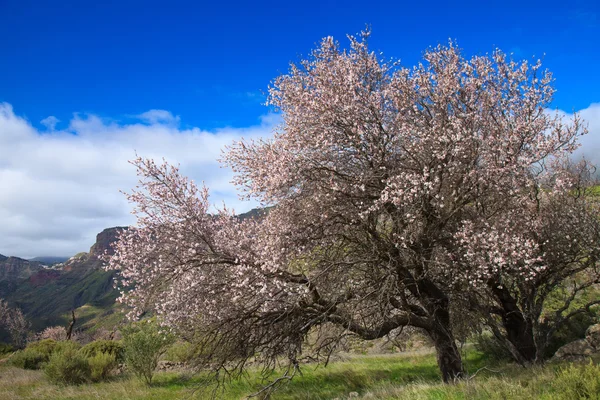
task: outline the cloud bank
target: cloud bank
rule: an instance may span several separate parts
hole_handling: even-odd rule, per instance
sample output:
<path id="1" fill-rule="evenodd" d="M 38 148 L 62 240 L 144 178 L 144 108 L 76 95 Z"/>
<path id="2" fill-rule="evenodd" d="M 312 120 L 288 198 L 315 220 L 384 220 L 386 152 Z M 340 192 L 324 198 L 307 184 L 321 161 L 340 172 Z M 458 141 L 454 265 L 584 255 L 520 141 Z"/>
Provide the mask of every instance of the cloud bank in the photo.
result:
<path id="1" fill-rule="evenodd" d="M 231 183 L 231 171 L 220 167 L 217 161 L 223 146 L 241 138 L 269 137 L 278 120 L 277 115 L 266 115 L 257 126 L 245 128 L 224 128 L 210 132 L 197 128 L 179 129 L 179 118 L 164 110 L 151 110 L 139 115 L 129 117 L 132 122 L 124 123 L 104 120 L 94 115 L 74 115 L 65 130 L 56 129 L 59 120 L 51 116 L 40 122 L 47 130 L 39 130 L 26 120 L 17 115 L 10 104 L 0 102 L 0 254 L 18 256 L 27 258 L 41 255 L 70 256 L 81 251 L 87 251 L 94 242 L 96 234 L 107 227 L 132 224 L 131 208 L 120 191 L 129 191 L 137 182 L 136 169 L 127 162 L 136 155 L 158 159 L 164 157 L 168 162 L 181 164 L 181 171 L 199 183 L 204 181 L 211 190 L 213 204 L 220 205 L 223 201 L 238 212 L 245 212 L 256 204 L 239 201 Z"/>
<path id="2" fill-rule="evenodd" d="M 57 129 L 59 120 L 51 115 L 40 122 L 46 129 L 40 130 L 14 112 L 10 104 L 0 102 L 0 254 L 24 257 L 44 256 L 69 256 L 88 249 L 94 242 L 96 234 L 106 227 L 132 224 L 131 207 L 119 191 L 127 191 L 137 183 L 136 171 L 128 162 L 137 152 L 140 156 L 158 159 L 163 157 L 172 163 L 180 163 L 182 172 L 198 182 L 204 181 L 211 190 L 213 205 L 224 202 L 239 212 L 247 211 L 256 204 L 240 202 L 230 181 L 232 176 L 229 170 L 221 168 L 216 160 L 224 146 L 242 137 L 249 138 L 268 137 L 279 120 L 277 115 L 265 115 L 259 125 L 246 128 L 225 128 L 210 132 L 198 128 L 180 129 L 180 118 L 165 110 L 151 110 L 135 116 L 128 116 L 130 122 L 124 123 L 104 120 L 94 115 L 74 115 L 66 129 Z M 578 112 L 588 124 L 590 133 L 581 139 L 582 147 L 576 152 L 600 166 L 600 102 Z"/>
<path id="3" fill-rule="evenodd" d="M 595 164 L 600 170 L 600 103 L 594 103 L 585 109 L 578 111 L 578 113 L 582 119 L 587 125 L 589 133 L 580 138 L 581 147 L 576 151 L 576 155 L 583 156 Z M 567 118 L 572 115 L 567 114 Z"/>

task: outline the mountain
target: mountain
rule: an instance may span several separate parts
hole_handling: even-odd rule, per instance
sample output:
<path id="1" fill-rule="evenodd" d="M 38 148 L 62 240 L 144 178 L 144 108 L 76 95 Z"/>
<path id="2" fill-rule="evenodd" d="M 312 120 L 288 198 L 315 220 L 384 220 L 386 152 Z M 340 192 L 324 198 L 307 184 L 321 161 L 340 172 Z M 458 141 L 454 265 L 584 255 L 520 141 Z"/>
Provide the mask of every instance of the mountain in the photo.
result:
<path id="1" fill-rule="evenodd" d="M 5 280 L 16 280 L 26 278 L 31 275 L 44 268 L 42 263 L 39 262 L 26 260 L 18 257 L 7 257 L 0 254 L 0 281 Z"/>
<path id="2" fill-rule="evenodd" d="M 118 233 L 127 228 L 121 227 L 107 228 L 97 235 L 96 241 L 88 253 L 80 253 L 63 262 L 47 267 L 40 262 L 24 260 L 19 258 L 1 256 L 0 261 L 0 295 L 12 305 L 21 308 L 27 319 L 31 321 L 33 330 L 39 331 L 48 326 L 66 324 L 71 310 L 86 306 L 86 317 L 89 321 L 97 316 L 88 310 L 97 310 L 96 314 L 111 313 L 118 293 L 113 287 L 114 272 L 101 269 L 104 264 L 99 257 L 105 252 L 112 253 L 111 245 L 117 238 Z M 78 318 L 77 325 L 85 324 L 86 320 Z"/>
<path id="3" fill-rule="evenodd" d="M 44 269 L 42 263 L 29 261 L 18 257 L 9 257 L 0 255 L 0 298 L 4 298 L 18 287 L 20 282 Z"/>

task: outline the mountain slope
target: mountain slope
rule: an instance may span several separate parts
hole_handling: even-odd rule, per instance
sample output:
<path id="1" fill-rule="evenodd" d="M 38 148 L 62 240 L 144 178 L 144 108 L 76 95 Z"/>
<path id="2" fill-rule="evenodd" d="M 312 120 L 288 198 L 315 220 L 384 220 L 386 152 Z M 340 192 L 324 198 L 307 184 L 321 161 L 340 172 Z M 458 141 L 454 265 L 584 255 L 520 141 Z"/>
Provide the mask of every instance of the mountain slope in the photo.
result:
<path id="1" fill-rule="evenodd" d="M 109 309 L 113 306 L 118 293 L 113 287 L 114 272 L 107 272 L 102 269 L 103 263 L 99 258 L 105 251 L 111 253 L 110 244 L 116 240 L 118 232 L 126 228 L 119 227 L 107 229 L 97 235 L 97 241 L 91 248 L 89 253 L 81 253 L 62 263 L 55 264 L 52 269 L 44 268 L 41 263 L 8 257 L 4 261 L 0 261 L 0 285 L 3 289 L 0 296 L 5 298 L 11 305 L 21 308 L 27 319 L 31 321 L 33 330 L 38 331 L 48 326 L 66 324 L 71 310 L 87 305 L 100 309 Z"/>
<path id="2" fill-rule="evenodd" d="M 6 298 L 8 294 L 15 290 L 19 286 L 22 281 L 44 269 L 41 263 L 30 261 L 16 257 L 7 257 L 0 254 L 0 298 Z"/>

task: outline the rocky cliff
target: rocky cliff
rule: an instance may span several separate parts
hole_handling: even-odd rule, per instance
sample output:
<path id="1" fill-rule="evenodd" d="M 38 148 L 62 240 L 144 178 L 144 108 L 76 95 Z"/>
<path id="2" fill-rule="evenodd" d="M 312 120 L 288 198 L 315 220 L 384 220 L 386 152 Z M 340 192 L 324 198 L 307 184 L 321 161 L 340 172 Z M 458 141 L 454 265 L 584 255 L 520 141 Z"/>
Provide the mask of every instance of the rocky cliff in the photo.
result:
<path id="1" fill-rule="evenodd" d="M 90 248 L 89 255 L 93 257 L 99 257 L 106 253 L 111 255 L 115 253 L 114 252 L 111 245 L 118 239 L 118 235 L 123 231 L 127 229 L 127 227 L 115 227 L 111 228 L 108 228 L 104 230 L 97 235 L 95 244 Z"/>
<path id="2" fill-rule="evenodd" d="M 28 261 L 17 257 L 12 257 L 0 256 L 0 298 L 4 298 L 18 287 L 20 283 L 35 274 L 44 269 L 41 263 Z"/>
<path id="3" fill-rule="evenodd" d="M 17 257 L 12 257 L 0 256 L 0 280 L 12 280 L 25 279 L 44 268 L 40 262 L 30 261 Z"/>

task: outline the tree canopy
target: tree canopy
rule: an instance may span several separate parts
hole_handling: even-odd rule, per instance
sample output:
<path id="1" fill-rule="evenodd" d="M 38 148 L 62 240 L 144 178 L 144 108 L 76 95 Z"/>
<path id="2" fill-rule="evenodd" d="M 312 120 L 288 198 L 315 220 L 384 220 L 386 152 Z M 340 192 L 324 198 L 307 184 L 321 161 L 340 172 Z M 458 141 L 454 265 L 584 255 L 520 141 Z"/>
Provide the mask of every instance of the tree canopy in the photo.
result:
<path id="1" fill-rule="evenodd" d="M 235 171 L 234 182 L 244 196 L 274 206 L 264 217 L 241 220 L 226 208 L 211 216 L 208 191 L 180 174 L 177 167 L 140 158 L 134 161 L 141 179 L 138 187 L 129 196 L 138 218 L 137 228 L 123 233 L 108 268 L 120 269 L 124 287 L 134 287 L 121 297 L 139 314 L 151 305 L 167 322 L 189 336 L 205 338 L 208 351 L 203 352 L 207 365 L 240 370 L 251 357 L 270 367 L 286 359 L 291 372 L 296 370 L 308 332 L 332 328 L 338 333 L 324 346 L 329 350 L 341 336 L 349 332 L 368 340 L 382 337 L 405 325 L 419 328 L 433 340 L 444 382 L 463 376 L 463 368 L 452 327 L 453 304 L 464 304 L 479 311 L 497 305 L 496 292 L 511 280 L 528 282 L 548 275 L 557 256 L 550 249 L 558 238 L 552 237 L 552 226 L 544 225 L 556 205 L 574 202 L 552 200 L 571 198 L 575 175 L 564 168 L 566 158 L 577 147 L 577 137 L 586 131 L 576 114 L 569 122 L 548 111 L 553 93 L 551 73 L 542 70 L 540 62 L 515 61 L 500 51 L 466 59 L 453 42 L 426 51 L 421 64 L 409 69 L 368 49 L 368 32 L 351 39 L 348 50 L 326 37 L 311 55 L 274 80 L 269 90 L 269 104 L 281 113 L 283 122 L 270 139 L 234 142 L 224 153 L 223 163 Z M 591 260 L 589 248 L 598 244 L 594 225 L 579 245 L 579 260 Z M 590 221 L 591 210 L 576 203 L 582 217 L 571 219 L 574 231 Z M 311 349 L 317 357 L 323 348 Z"/>

